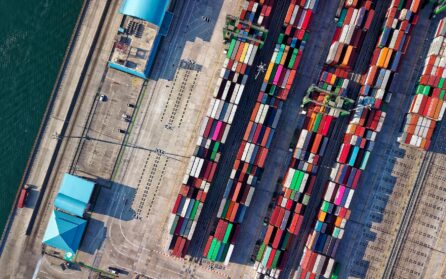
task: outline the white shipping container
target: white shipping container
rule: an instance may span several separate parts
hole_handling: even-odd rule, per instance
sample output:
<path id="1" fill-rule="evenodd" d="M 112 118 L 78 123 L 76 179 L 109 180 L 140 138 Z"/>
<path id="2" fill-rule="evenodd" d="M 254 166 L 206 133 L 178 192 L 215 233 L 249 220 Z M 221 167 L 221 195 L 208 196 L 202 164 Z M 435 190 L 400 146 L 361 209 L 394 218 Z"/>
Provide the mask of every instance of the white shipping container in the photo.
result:
<path id="1" fill-rule="evenodd" d="M 220 103 L 223 103 L 223 101 L 216 99 L 213 105 L 212 109 L 211 114 L 210 113 L 211 118 L 218 119 L 217 113 Z"/>
<path id="2" fill-rule="evenodd" d="M 251 54 L 252 54 L 253 46 L 253 44 L 249 44 L 247 52 L 245 56 L 245 58 L 243 62 L 245 64 L 247 64 L 249 62 Z"/>
<path id="3" fill-rule="evenodd" d="M 191 240 L 194 233 L 196 227 L 197 221 L 193 221 L 191 228 L 187 237 L 187 239 Z"/>
<path id="4" fill-rule="evenodd" d="M 247 154 L 245 160 L 246 158 L 245 162 L 249 162 L 251 160 L 253 153 L 254 150 L 256 146 L 255 144 L 250 144 L 250 146 Z"/>
<path id="5" fill-rule="evenodd" d="M 250 189 L 248 193 L 248 195 L 246 199 L 245 204 L 248 206 L 250 206 L 255 189 L 254 187 L 250 187 Z"/>
<path id="6" fill-rule="evenodd" d="M 237 93 L 237 98 L 236 96 L 235 104 L 237 104 L 238 105 L 240 101 L 240 99 L 244 90 L 245 85 L 244 87 L 243 83 L 241 86 L 240 84 L 240 87 Z"/>
<path id="7" fill-rule="evenodd" d="M 348 30 L 348 32 L 345 40 L 346 44 L 350 44 L 352 39 L 352 37 L 356 28 L 354 25 L 351 25 Z"/>
<path id="8" fill-rule="evenodd" d="M 252 65 L 256 54 L 258 49 L 258 47 L 256 44 L 253 48 L 252 53 L 251 51 L 250 57 L 248 63 L 249 67 L 250 66 Z"/>
<path id="9" fill-rule="evenodd" d="M 220 204 L 219 209 L 217 213 L 217 218 L 221 218 L 223 210 L 224 210 L 224 207 L 226 203 L 226 198 L 223 198 Z"/>
<path id="10" fill-rule="evenodd" d="M 338 42 L 340 41 L 335 41 L 330 47 L 328 55 L 326 60 L 326 64 L 330 64 L 333 63 L 336 53 L 340 43 Z"/>
<path id="11" fill-rule="evenodd" d="M 227 80 L 226 85 L 222 94 L 222 95 L 221 99 L 224 100 L 227 98 L 227 95 L 230 88 L 232 82 L 228 81 Z"/>
<path id="12" fill-rule="evenodd" d="M 232 94 L 230 99 L 229 102 L 234 104 L 237 96 L 237 92 L 238 92 L 241 85 L 238 83 L 236 83 L 233 90 L 233 94 Z"/>
<path id="13" fill-rule="evenodd" d="M 318 254 L 316 258 L 316 260 L 313 267 L 312 268 L 312 273 L 319 275 L 317 273 L 318 266 L 322 264 L 321 263 L 323 264 L 324 257 L 320 254 Z"/>
<path id="14" fill-rule="evenodd" d="M 228 134 L 230 130 L 231 126 L 230 124 L 227 124 L 224 131 L 221 141 L 222 144 L 223 142 L 223 145 L 226 141 Z M 218 159 L 214 160 L 217 161 L 218 161 Z M 219 155 L 218 153 L 217 155 Z"/>
<path id="15" fill-rule="evenodd" d="M 289 24 L 292 25 L 294 25 L 294 23 L 296 19 L 297 14 L 299 10 L 299 6 L 297 5 L 295 5 L 293 11 Z"/>
<path id="16" fill-rule="evenodd" d="M 226 256 L 224 263 L 225 267 L 226 266 L 228 265 L 234 249 L 234 245 L 232 244 L 230 244 L 229 249 Z"/>
<path id="17" fill-rule="evenodd" d="M 247 142 L 244 148 L 241 159 L 243 161 L 247 161 L 244 159 L 246 159 L 251 143 Z"/>
<path id="18" fill-rule="evenodd" d="M 308 130 L 304 129 L 302 129 L 302 130 L 299 137 L 296 147 L 300 149 L 302 149 L 305 142 L 306 136 L 307 138 Z"/>
<path id="19" fill-rule="evenodd" d="M 189 206 L 190 200 L 191 202 L 190 198 L 186 198 L 184 205 L 182 209 L 182 211 L 180 215 L 181 217 L 185 217 L 187 210 Z"/>
<path id="20" fill-rule="evenodd" d="M 227 123 L 232 124 L 235 114 L 237 110 L 238 106 L 234 104 L 231 109 L 231 112 L 229 117 Z"/>
<path id="21" fill-rule="evenodd" d="M 269 105 L 264 105 L 264 107 L 261 115 L 259 121 L 260 124 L 263 124 L 264 122 L 269 109 Z"/>
<path id="22" fill-rule="evenodd" d="M 344 25 L 342 29 L 341 34 L 339 38 L 339 42 L 341 43 L 345 43 L 346 41 L 347 34 L 349 29 L 349 25 Z"/>
<path id="23" fill-rule="evenodd" d="M 198 178 L 202 169 L 204 163 L 204 159 L 202 159 L 200 158 L 198 166 L 195 173 L 195 177 Z"/>
<path id="24" fill-rule="evenodd" d="M 307 183 L 309 176 L 309 174 L 308 173 L 304 173 L 304 176 L 301 183 L 300 187 L 299 192 L 303 193 L 305 188 L 306 183 Z"/>
<path id="25" fill-rule="evenodd" d="M 289 188 L 290 188 L 293 176 L 294 176 L 295 170 L 296 169 L 290 168 L 289 168 L 287 173 L 286 178 L 284 182 L 284 187 Z"/>
<path id="26" fill-rule="evenodd" d="M 446 102 L 443 102 L 443 104 L 440 111 L 438 119 L 438 121 L 441 121 L 443 119 L 446 108 Z"/>
<path id="27" fill-rule="evenodd" d="M 324 200 L 328 201 L 329 202 L 333 201 L 332 200 L 333 193 L 335 189 L 336 184 L 334 182 L 330 181 L 327 187 L 327 189 L 324 196 Z"/>
<path id="28" fill-rule="evenodd" d="M 327 265 L 325 269 L 325 273 L 324 273 L 323 277 L 327 278 L 331 278 L 330 277 L 332 273 L 335 262 L 334 259 L 330 258 Z"/>
<path id="29" fill-rule="evenodd" d="M 350 189 L 350 190 L 347 197 L 344 207 L 347 208 L 349 208 L 352 198 L 354 194 L 354 189 Z"/>

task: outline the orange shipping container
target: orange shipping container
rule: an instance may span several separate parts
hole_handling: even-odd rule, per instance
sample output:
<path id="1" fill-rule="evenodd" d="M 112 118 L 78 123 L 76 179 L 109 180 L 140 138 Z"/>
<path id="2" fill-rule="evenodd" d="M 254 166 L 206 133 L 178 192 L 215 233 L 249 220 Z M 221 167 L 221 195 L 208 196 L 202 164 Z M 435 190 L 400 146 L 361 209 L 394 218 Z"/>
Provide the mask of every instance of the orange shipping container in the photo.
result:
<path id="1" fill-rule="evenodd" d="M 344 56 L 344 58 L 341 64 L 341 66 L 346 67 L 349 63 L 349 62 L 353 48 L 352 44 L 351 46 L 350 44 L 347 48 L 346 52 Z"/>

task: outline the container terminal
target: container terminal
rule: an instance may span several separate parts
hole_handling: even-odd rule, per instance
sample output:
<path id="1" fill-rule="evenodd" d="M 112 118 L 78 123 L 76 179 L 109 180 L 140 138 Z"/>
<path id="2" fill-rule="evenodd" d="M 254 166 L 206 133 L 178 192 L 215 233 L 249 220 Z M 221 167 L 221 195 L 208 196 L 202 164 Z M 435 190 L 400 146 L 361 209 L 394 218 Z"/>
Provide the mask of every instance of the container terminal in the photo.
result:
<path id="1" fill-rule="evenodd" d="M 446 129 L 443 119 L 446 108 L 446 2 L 440 1 L 406 0 L 344 0 L 334 1 L 312 0 L 85 0 L 76 25 L 4 232 L 0 241 L 0 278 L 341 278 L 445 278 L 445 193 Z"/>

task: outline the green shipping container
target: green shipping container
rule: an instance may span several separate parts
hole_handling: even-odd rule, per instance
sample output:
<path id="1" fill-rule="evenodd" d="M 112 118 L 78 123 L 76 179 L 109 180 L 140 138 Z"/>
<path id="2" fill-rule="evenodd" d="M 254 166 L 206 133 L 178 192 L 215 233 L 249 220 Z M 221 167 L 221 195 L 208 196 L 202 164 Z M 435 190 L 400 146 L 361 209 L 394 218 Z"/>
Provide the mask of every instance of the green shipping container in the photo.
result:
<path id="1" fill-rule="evenodd" d="M 214 145 L 211 156 L 210 157 L 211 160 L 213 161 L 215 158 L 219 148 L 220 142 L 216 142 Z"/>
<path id="2" fill-rule="evenodd" d="M 278 41 L 279 44 L 282 44 L 284 36 L 284 35 L 282 32 L 279 36 Z"/>
<path id="3" fill-rule="evenodd" d="M 277 265 L 281 252 L 280 250 L 277 250 L 274 257 L 271 267 L 271 268 L 275 269 L 277 266 Z"/>
<path id="4" fill-rule="evenodd" d="M 224 262 L 225 259 L 228 251 L 229 249 L 229 244 L 221 244 L 223 245 L 222 248 L 223 246 L 223 251 L 220 256 L 217 260 L 217 261 L 222 262 Z"/>
<path id="5" fill-rule="evenodd" d="M 276 85 L 272 85 L 271 88 L 270 92 L 268 94 L 272 96 L 274 96 L 276 89 Z"/>
<path id="6" fill-rule="evenodd" d="M 217 240 L 218 241 L 215 237 L 212 241 L 211 246 L 208 252 L 207 257 L 210 260 L 212 260 L 212 257 L 214 253 L 215 248 L 217 244 Z"/>
<path id="7" fill-rule="evenodd" d="M 306 42 L 308 39 L 309 34 L 306 30 L 305 33 L 303 37 L 302 41 Z"/>
<path id="8" fill-rule="evenodd" d="M 173 235 L 175 231 L 179 218 L 179 217 L 180 216 L 176 215 L 171 227 L 170 232 L 171 235 Z"/>
<path id="9" fill-rule="evenodd" d="M 265 266 L 266 266 L 268 260 L 270 256 L 272 249 L 272 248 L 268 246 L 266 249 L 262 262 L 262 265 Z"/>
<path id="10" fill-rule="evenodd" d="M 230 203 L 230 200 L 226 200 L 226 202 L 224 208 L 222 212 L 222 216 L 221 214 L 222 218 L 224 216 L 226 216 Z"/>
<path id="11" fill-rule="evenodd" d="M 370 152 L 368 151 L 366 151 L 363 158 L 360 168 L 361 170 L 365 170 L 370 154 Z"/>
<path id="12" fill-rule="evenodd" d="M 322 114 L 320 113 L 319 112 L 316 116 L 313 127 L 313 130 L 312 131 L 316 133 L 317 132 L 322 118 Z"/>
<path id="13" fill-rule="evenodd" d="M 310 199 L 310 196 L 306 194 L 305 194 L 302 201 L 302 204 L 307 205 Z"/>
<path id="14" fill-rule="evenodd" d="M 424 86 L 420 84 L 419 84 L 416 89 L 416 94 L 423 94 L 423 92 Z"/>
<path id="15" fill-rule="evenodd" d="M 190 219 L 193 220 L 195 219 L 195 217 L 198 207 L 200 203 L 199 200 L 195 200 L 195 202 L 194 206 L 190 215 Z"/>
<path id="16" fill-rule="evenodd" d="M 230 46 L 228 50 L 227 55 L 227 56 L 225 57 L 230 58 L 234 49 L 235 43 L 236 45 L 236 41 L 234 38 L 231 42 Z"/>
<path id="17" fill-rule="evenodd" d="M 273 83 L 275 75 L 276 75 L 276 72 L 278 68 L 278 64 L 274 64 L 270 77 L 268 82 L 271 84 Z"/>
<path id="18" fill-rule="evenodd" d="M 346 17 L 347 11 L 347 9 L 343 8 L 340 15 L 337 25 L 337 27 L 342 27 L 343 25 L 343 23 Z"/>
<path id="19" fill-rule="evenodd" d="M 301 182 L 303 177 L 303 173 L 301 171 L 297 170 L 296 170 L 293 176 L 292 182 L 290 188 L 297 191 L 298 187 L 299 185 L 300 187 L 300 182 Z"/>
<path id="20" fill-rule="evenodd" d="M 441 90 L 439 97 L 441 100 L 445 100 L 445 93 L 446 91 L 445 90 Z"/>
<path id="21" fill-rule="evenodd" d="M 229 223 L 226 230 L 223 240 L 223 243 L 227 243 L 232 230 L 233 224 L 231 223 Z"/>
<path id="22" fill-rule="evenodd" d="M 221 246 L 221 242 L 217 240 L 215 247 L 213 251 L 211 259 L 212 261 L 216 261 L 218 253 L 219 250 Z"/>
<path id="23" fill-rule="evenodd" d="M 445 80 L 444 78 L 440 78 L 438 85 L 438 88 L 443 88 L 443 87 Z"/>
<path id="24" fill-rule="evenodd" d="M 337 227 L 335 227 L 333 231 L 333 237 L 338 238 L 339 232 L 340 234 L 340 229 Z"/>
<path id="25" fill-rule="evenodd" d="M 297 192 L 295 191 L 291 191 L 290 198 L 292 200 L 294 200 L 294 198 Z"/>
<path id="26" fill-rule="evenodd" d="M 280 248 L 281 250 L 285 250 L 287 247 L 290 237 L 291 233 L 290 235 L 290 232 L 286 231 L 284 232 L 285 234 L 285 236 L 283 240 Z"/>
<path id="27" fill-rule="evenodd" d="M 324 200 L 322 206 L 322 211 L 324 212 L 328 212 L 329 207 L 329 203 L 328 202 Z"/>
<path id="28" fill-rule="evenodd" d="M 283 44 L 281 44 L 278 55 L 277 55 L 276 59 L 275 64 L 280 64 L 280 62 L 284 53 L 285 45 Z"/>
<path id="29" fill-rule="evenodd" d="M 430 91 L 431 86 L 430 88 L 430 86 L 425 86 L 423 89 L 423 90 L 422 94 L 428 96 Z"/>
<path id="30" fill-rule="evenodd" d="M 290 69 L 292 69 L 295 63 L 297 57 L 298 51 L 297 49 L 294 49 L 292 55 L 292 56 L 289 62 L 288 67 Z"/>
<path id="31" fill-rule="evenodd" d="M 259 250 L 257 254 L 256 261 L 259 261 L 260 263 L 261 260 L 266 247 L 266 246 L 263 242 L 260 246 Z"/>

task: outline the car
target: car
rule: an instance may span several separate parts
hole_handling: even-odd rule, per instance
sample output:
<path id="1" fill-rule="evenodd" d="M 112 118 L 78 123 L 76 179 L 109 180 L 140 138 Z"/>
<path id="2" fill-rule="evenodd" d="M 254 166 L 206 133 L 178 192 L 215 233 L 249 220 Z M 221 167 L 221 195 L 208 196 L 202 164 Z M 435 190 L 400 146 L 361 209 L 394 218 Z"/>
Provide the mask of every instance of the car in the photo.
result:
<path id="1" fill-rule="evenodd" d="M 131 108 L 135 108 L 135 104 L 129 103 L 126 105 Z"/>
<path id="2" fill-rule="evenodd" d="M 103 102 L 106 102 L 107 100 L 107 96 L 103 94 L 101 94 L 99 100 Z"/>
<path id="3" fill-rule="evenodd" d="M 126 134 L 126 130 L 120 129 L 118 129 L 119 132 L 123 134 Z"/>

